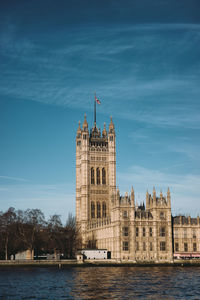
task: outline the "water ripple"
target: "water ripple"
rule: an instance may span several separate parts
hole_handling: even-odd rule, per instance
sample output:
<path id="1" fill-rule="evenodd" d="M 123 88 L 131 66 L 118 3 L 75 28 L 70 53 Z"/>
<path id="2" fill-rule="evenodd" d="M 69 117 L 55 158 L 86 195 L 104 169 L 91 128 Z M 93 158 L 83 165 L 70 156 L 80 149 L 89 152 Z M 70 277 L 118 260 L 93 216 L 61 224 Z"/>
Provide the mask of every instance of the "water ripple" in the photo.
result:
<path id="1" fill-rule="evenodd" d="M 22 299 L 29 300 L 37 299 L 41 300 L 45 299 L 75 299 L 79 300 L 86 299 L 148 299 L 162 300 L 181 299 L 200 299 L 200 273 L 198 267 L 192 267 L 188 268 L 184 267 L 92 267 L 64 268 L 60 270 L 55 268 L 31 268 L 26 267 L 22 268 L 8 268 L 0 269 L 0 299 Z"/>

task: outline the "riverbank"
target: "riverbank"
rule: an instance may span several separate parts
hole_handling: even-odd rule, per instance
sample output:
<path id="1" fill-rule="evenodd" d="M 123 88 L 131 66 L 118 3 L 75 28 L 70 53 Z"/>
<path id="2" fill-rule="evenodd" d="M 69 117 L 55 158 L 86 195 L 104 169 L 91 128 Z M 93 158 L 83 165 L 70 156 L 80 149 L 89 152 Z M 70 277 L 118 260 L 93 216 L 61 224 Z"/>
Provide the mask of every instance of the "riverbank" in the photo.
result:
<path id="1" fill-rule="evenodd" d="M 124 266 L 139 267 L 143 267 L 148 266 L 146 267 L 171 266 L 200 266 L 200 260 L 174 260 L 174 262 L 165 263 L 147 262 L 136 262 L 130 261 L 102 260 L 85 260 L 85 261 L 81 263 L 74 259 L 75 260 L 0 260 L 0 268 L 10 266 L 10 267 L 19 266 L 30 266 L 38 267 L 36 266 L 43 267 L 41 266 L 48 267 L 60 267 L 58 268 L 65 267 L 91 267 L 95 266 L 106 267 L 113 267 L 118 266 L 116 267 Z"/>

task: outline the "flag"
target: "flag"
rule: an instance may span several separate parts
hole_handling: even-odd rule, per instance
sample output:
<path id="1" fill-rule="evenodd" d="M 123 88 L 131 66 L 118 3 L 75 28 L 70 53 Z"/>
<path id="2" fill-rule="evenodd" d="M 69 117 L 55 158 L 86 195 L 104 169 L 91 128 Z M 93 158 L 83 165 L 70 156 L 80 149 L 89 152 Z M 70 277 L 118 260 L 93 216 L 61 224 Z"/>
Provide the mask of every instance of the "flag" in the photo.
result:
<path id="1" fill-rule="evenodd" d="M 96 96 L 95 94 L 95 99 L 97 103 L 97 104 L 101 104 L 100 100 L 96 97 Z"/>

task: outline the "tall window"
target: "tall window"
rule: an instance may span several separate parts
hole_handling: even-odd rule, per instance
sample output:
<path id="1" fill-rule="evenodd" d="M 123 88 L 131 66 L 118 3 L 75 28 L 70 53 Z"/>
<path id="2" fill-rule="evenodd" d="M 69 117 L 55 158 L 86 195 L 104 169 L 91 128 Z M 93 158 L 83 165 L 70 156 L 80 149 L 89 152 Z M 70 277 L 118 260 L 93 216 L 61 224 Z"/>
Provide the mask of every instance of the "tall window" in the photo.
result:
<path id="1" fill-rule="evenodd" d="M 122 230 L 122 235 L 124 236 L 128 236 L 129 231 L 128 233 L 128 227 L 123 227 Z"/>
<path id="2" fill-rule="evenodd" d="M 197 244 L 195 243 L 193 243 L 193 251 L 196 252 L 197 250 Z"/>
<path id="3" fill-rule="evenodd" d="M 186 243 L 184 243 L 184 251 L 187 252 L 188 250 L 188 244 Z"/>
<path id="4" fill-rule="evenodd" d="M 91 218 L 95 218 L 95 203 L 93 202 L 91 202 Z"/>
<path id="5" fill-rule="evenodd" d="M 152 236 L 152 227 L 149 228 L 149 234 L 151 238 Z"/>
<path id="6" fill-rule="evenodd" d="M 179 250 L 179 243 L 175 243 L 175 251 L 178 252 Z"/>
<path id="7" fill-rule="evenodd" d="M 187 238 L 187 230 L 188 229 L 184 228 L 183 233 L 183 237 L 186 238 Z"/>
<path id="8" fill-rule="evenodd" d="M 102 170 L 102 184 L 104 184 L 105 186 L 106 182 L 106 171 L 104 167 Z"/>
<path id="9" fill-rule="evenodd" d="M 160 236 L 163 237 L 165 236 L 165 227 L 161 227 L 160 230 Z"/>
<path id="10" fill-rule="evenodd" d="M 160 242 L 160 251 L 166 251 L 166 246 L 165 242 Z"/>
<path id="11" fill-rule="evenodd" d="M 164 216 L 164 212 L 160 212 L 160 219 L 164 219 L 165 215 Z"/>
<path id="12" fill-rule="evenodd" d="M 98 185 L 100 185 L 100 171 L 98 167 L 96 170 L 97 186 Z"/>
<path id="13" fill-rule="evenodd" d="M 147 243 L 143 242 L 143 251 L 146 251 L 146 244 Z"/>
<path id="14" fill-rule="evenodd" d="M 129 249 L 129 247 L 128 242 L 123 242 L 123 251 L 128 251 Z"/>
<path id="15" fill-rule="evenodd" d="M 150 251 L 153 251 L 153 245 L 151 241 L 150 244 Z"/>
<path id="16" fill-rule="evenodd" d="M 125 218 L 125 220 L 128 216 L 127 211 L 123 211 L 123 218 Z"/>
<path id="17" fill-rule="evenodd" d="M 94 168 L 91 168 L 91 184 L 95 184 L 94 175 Z"/>
<path id="18" fill-rule="evenodd" d="M 102 205 L 103 211 L 103 218 L 106 218 L 106 204 L 107 203 L 103 202 L 103 207 Z"/>
<path id="19" fill-rule="evenodd" d="M 97 202 L 97 218 L 101 218 L 101 206 L 100 202 Z"/>
<path id="20" fill-rule="evenodd" d="M 139 235 L 139 229 L 140 228 L 136 227 L 136 237 L 140 236 Z"/>
<path id="21" fill-rule="evenodd" d="M 196 232 L 194 228 L 193 231 L 193 238 L 196 238 Z"/>
<path id="22" fill-rule="evenodd" d="M 139 251 L 139 242 L 136 242 L 136 251 Z"/>
<path id="23" fill-rule="evenodd" d="M 143 227 L 143 237 L 145 237 L 145 227 Z"/>

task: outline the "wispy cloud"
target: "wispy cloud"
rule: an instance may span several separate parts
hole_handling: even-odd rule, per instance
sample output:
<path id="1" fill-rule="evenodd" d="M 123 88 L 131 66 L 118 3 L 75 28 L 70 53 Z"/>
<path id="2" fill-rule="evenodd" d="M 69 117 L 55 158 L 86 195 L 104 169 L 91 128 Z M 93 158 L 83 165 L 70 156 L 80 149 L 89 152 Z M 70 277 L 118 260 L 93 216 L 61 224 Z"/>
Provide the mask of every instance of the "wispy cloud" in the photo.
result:
<path id="1" fill-rule="evenodd" d="M 17 177 L 4 176 L 0 176 L 0 179 L 5 180 L 14 181 L 25 182 L 29 182 L 29 180 L 23 178 Z"/>
<path id="2" fill-rule="evenodd" d="M 136 196 L 136 200 L 145 201 L 145 193 L 147 188 L 151 194 L 154 185 L 155 186 L 158 194 L 162 190 L 164 194 L 166 194 L 167 188 L 170 187 L 172 199 L 172 208 L 175 214 L 180 212 L 185 213 L 195 213 L 195 215 L 200 212 L 194 211 L 200 201 L 199 192 L 200 179 L 200 175 L 188 174 L 183 175 L 172 173 L 166 172 L 166 170 L 162 171 L 154 169 L 150 169 L 139 166 L 133 166 L 128 169 L 126 173 L 118 173 L 117 176 L 121 186 L 124 193 L 128 186 L 130 190 L 131 184 L 135 188 Z"/>
<path id="3" fill-rule="evenodd" d="M 145 24 L 116 27 L 108 27 L 106 32 L 99 28 L 83 28 L 81 33 L 73 32 L 63 40 L 63 46 L 47 48 L 45 44 L 24 37 L 18 37 L 17 25 L 11 25 L 0 35 L 1 47 L 1 53 L 6 56 L 9 61 L 2 69 L 0 93 L 25 100 L 37 101 L 48 104 L 77 108 L 84 108 L 91 109 L 91 96 L 94 90 L 98 90 L 99 94 L 103 97 L 107 108 L 112 111 L 115 116 L 140 122 L 153 124 L 157 126 L 183 126 L 189 128 L 199 128 L 200 120 L 198 96 L 200 92 L 199 83 L 200 61 L 196 59 L 195 64 L 191 59 L 194 50 L 200 45 L 199 24 Z M 179 64 L 180 57 L 184 60 L 190 60 L 191 64 Z M 180 32 L 171 38 L 166 34 L 170 31 Z M 105 113 L 104 109 L 100 107 L 100 112 Z M 161 31 L 165 31 L 162 35 L 158 34 Z M 15 68 L 11 67 L 14 62 Z M 185 65 L 184 70 L 180 69 Z M 121 108 L 123 102 L 123 111 Z"/>

